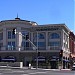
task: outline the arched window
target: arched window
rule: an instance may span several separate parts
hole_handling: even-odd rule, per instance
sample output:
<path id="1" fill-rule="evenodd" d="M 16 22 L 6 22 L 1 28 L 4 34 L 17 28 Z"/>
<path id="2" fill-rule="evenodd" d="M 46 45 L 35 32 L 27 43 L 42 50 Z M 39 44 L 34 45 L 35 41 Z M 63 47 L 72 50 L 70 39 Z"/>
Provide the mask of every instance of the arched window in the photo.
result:
<path id="1" fill-rule="evenodd" d="M 44 39 L 44 35 L 40 33 L 38 36 L 39 39 Z"/>
<path id="2" fill-rule="evenodd" d="M 37 39 L 37 38 L 38 37 L 38 40 L 39 39 L 44 39 L 44 34 L 40 33 L 38 33 L 38 34 L 39 35 L 37 36 L 37 34 L 36 34 L 34 35 L 34 39 Z"/>
<path id="3" fill-rule="evenodd" d="M 58 33 L 52 33 L 50 36 L 51 39 L 58 39 L 60 37 Z"/>

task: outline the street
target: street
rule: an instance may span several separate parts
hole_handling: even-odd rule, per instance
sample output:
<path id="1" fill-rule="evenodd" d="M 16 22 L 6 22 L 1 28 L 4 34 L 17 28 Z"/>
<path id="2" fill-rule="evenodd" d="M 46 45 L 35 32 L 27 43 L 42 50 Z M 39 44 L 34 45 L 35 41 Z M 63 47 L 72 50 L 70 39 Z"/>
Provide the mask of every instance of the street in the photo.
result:
<path id="1" fill-rule="evenodd" d="M 12 69 L 8 68 L 10 69 L 0 69 L 0 75 L 75 75 L 75 71 L 66 71 L 68 70 L 64 71 L 62 71 L 56 70 L 58 71 L 54 70 L 56 71 L 49 70 L 45 70 L 39 69 L 38 70 L 34 69 Z"/>

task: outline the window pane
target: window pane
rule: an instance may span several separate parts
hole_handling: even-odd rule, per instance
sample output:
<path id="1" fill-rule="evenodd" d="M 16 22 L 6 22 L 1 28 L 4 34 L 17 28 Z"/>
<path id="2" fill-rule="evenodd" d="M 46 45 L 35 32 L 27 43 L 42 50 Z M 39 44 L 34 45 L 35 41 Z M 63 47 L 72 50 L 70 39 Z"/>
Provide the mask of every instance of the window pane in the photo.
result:
<path id="1" fill-rule="evenodd" d="M 11 39 L 11 31 L 8 31 L 8 39 Z"/>
<path id="2" fill-rule="evenodd" d="M 22 39 L 26 39 L 26 35 L 28 35 L 30 34 L 26 31 L 22 31 L 22 36 L 23 34 Z"/>
<path id="3" fill-rule="evenodd" d="M 49 46 L 60 46 L 60 42 L 49 42 Z"/>
<path id="4" fill-rule="evenodd" d="M 11 42 L 8 42 L 8 46 L 11 46 Z"/>
<path id="5" fill-rule="evenodd" d="M 40 33 L 38 33 L 38 39 L 44 39 L 44 34 Z M 37 33 L 34 33 L 34 37 L 33 35 L 35 41 L 37 38 Z"/>
<path id="6" fill-rule="evenodd" d="M 0 33 L 0 40 L 3 40 L 3 33 Z"/>
<path id="7" fill-rule="evenodd" d="M 26 47 L 29 47 L 29 42 L 26 42 Z"/>
<path id="8" fill-rule="evenodd" d="M 44 35 L 40 33 L 39 36 L 38 34 L 39 39 L 44 39 Z"/>
<path id="9" fill-rule="evenodd" d="M 12 39 L 15 39 L 15 33 L 14 35 L 12 31 Z"/>
<path id="10" fill-rule="evenodd" d="M 55 39 L 59 38 L 59 34 L 55 33 L 53 33 L 50 35 L 51 39 Z"/>
<path id="11" fill-rule="evenodd" d="M 15 47 L 15 42 L 12 42 L 12 46 Z"/>
<path id="12" fill-rule="evenodd" d="M 22 41 L 22 47 L 25 47 L 26 46 L 26 42 L 24 41 Z"/>
<path id="13" fill-rule="evenodd" d="M 34 43 L 37 48 L 37 45 L 38 43 L 38 47 L 45 47 L 45 42 L 37 42 L 39 43 L 35 42 Z"/>

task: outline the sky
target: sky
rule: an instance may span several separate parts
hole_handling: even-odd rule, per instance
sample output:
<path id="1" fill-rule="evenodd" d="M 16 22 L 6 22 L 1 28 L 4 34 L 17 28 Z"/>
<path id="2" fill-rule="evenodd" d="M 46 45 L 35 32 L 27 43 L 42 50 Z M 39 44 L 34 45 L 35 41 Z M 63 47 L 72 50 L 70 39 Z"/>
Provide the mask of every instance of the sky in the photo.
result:
<path id="1" fill-rule="evenodd" d="M 75 33 L 75 23 L 74 19 L 75 17 L 74 13 L 75 11 L 75 7 L 74 3 L 75 5 L 75 0 L 0 0 L 0 21 L 5 20 L 11 20 L 16 18 L 18 13 L 18 17 L 24 20 L 34 21 L 38 23 L 38 25 L 49 24 L 54 24 L 65 23 L 69 29 Z"/>

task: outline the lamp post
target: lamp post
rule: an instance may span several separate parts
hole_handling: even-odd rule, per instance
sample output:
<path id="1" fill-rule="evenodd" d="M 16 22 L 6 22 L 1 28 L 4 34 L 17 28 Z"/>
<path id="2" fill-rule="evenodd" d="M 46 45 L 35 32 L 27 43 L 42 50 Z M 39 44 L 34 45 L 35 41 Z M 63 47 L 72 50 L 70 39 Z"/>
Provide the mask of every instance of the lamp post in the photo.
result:
<path id="1" fill-rule="evenodd" d="M 37 44 L 36 55 L 37 55 L 36 58 L 36 69 L 38 69 L 38 31 L 37 33 Z"/>
<path id="2" fill-rule="evenodd" d="M 35 39 L 37 39 L 36 43 L 37 41 L 37 46 L 35 46 L 31 40 L 30 40 L 28 35 L 24 35 L 20 34 L 16 31 L 16 28 L 13 29 L 13 34 L 18 34 L 26 38 L 26 40 L 27 40 L 35 47 L 36 51 L 36 70 L 38 67 L 38 31 L 37 34 L 37 38 Z"/>

